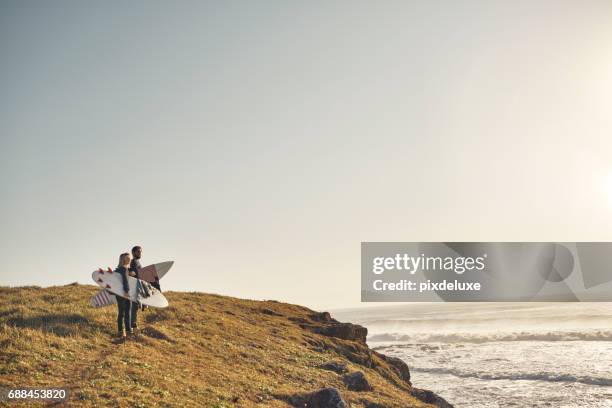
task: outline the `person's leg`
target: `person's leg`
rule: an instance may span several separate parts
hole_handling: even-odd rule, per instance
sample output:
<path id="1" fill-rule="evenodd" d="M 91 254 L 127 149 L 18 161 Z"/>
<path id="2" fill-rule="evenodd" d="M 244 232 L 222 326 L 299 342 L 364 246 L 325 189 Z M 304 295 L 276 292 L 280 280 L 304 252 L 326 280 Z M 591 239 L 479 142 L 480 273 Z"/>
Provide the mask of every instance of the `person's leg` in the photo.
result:
<path id="1" fill-rule="evenodd" d="M 138 314 L 139 305 L 138 302 L 131 302 L 131 329 L 135 330 L 136 329 L 138 328 L 138 324 L 137 320 Z"/>
<path id="2" fill-rule="evenodd" d="M 124 319 L 126 330 L 126 332 L 131 330 L 131 301 L 126 299 L 124 299 L 125 305 L 125 312 Z"/>
<path id="3" fill-rule="evenodd" d="M 126 304 L 127 300 L 121 297 L 117 297 L 118 315 L 117 321 L 118 327 L 118 336 L 123 338 L 124 332 L 124 322 L 127 322 L 126 317 L 130 317 L 127 315 Z M 125 329 L 129 330 L 129 325 L 125 324 Z"/>
<path id="4" fill-rule="evenodd" d="M 122 334 L 123 330 L 123 323 L 122 308 L 122 304 L 121 300 L 118 296 L 117 299 L 117 318 L 118 334 L 119 338 Z"/>

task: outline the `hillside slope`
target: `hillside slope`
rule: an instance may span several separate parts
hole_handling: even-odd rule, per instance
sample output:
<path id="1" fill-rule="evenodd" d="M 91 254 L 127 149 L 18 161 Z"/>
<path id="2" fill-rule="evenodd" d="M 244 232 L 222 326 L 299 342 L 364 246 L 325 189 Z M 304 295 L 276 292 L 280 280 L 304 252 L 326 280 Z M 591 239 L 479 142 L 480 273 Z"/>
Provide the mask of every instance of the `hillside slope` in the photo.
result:
<path id="1" fill-rule="evenodd" d="M 365 344 L 365 329 L 355 325 L 338 323 L 325 313 L 318 313 L 303 307 L 271 301 L 251 301 L 209 294 L 166 292 L 171 305 L 166 309 L 149 309 L 141 313 L 140 320 L 144 335 L 121 344 L 111 342 L 116 330 L 116 306 L 96 310 L 87 303 L 98 287 L 75 284 L 48 288 L 28 287 L 0 289 L 0 387 L 69 387 L 70 393 L 69 406 L 249 407 L 332 406 L 324 401 L 334 390 L 315 393 L 324 388 L 334 387 L 350 407 L 417 407 L 450 406 L 434 394 L 411 387 L 408 368 L 399 360 L 386 357 L 370 350 Z M 367 383 L 359 375 L 354 372 L 363 372 Z"/>

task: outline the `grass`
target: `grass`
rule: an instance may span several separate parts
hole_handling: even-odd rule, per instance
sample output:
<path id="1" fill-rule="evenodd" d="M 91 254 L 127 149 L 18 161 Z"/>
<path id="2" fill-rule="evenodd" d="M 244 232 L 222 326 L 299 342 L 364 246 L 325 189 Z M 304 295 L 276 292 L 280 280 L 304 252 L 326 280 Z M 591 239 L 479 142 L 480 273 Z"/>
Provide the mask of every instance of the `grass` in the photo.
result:
<path id="1" fill-rule="evenodd" d="M 350 361 L 339 351 L 344 347 L 355 347 L 354 342 L 327 337 L 302 328 L 298 322 L 307 320 L 314 312 L 304 307 L 271 301 L 254 301 L 201 293 L 165 292 L 171 306 L 165 309 L 148 309 L 138 315 L 144 334 L 138 339 L 115 345 L 111 340 L 116 330 L 116 306 L 94 309 L 88 305 L 89 298 L 99 289 L 93 286 L 75 284 L 48 288 L 28 287 L 12 288 L 0 287 L 0 387 L 69 387 L 70 393 L 69 404 L 77 406 L 144 407 L 288 407 L 289 396 L 335 386 L 352 407 L 382 406 L 387 407 L 429 407 L 410 395 L 410 387 L 394 375 L 384 361 L 375 357 L 377 368 L 370 368 Z M 347 390 L 340 375 L 317 367 L 331 360 L 345 362 L 351 371 L 363 371 L 374 388 L 371 392 L 355 392 Z"/>

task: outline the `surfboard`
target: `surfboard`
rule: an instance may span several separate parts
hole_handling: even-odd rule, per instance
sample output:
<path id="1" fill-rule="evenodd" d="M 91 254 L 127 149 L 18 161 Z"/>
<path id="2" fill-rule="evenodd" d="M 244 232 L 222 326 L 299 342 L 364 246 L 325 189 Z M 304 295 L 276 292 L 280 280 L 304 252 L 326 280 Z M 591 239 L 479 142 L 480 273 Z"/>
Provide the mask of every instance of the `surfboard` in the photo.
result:
<path id="1" fill-rule="evenodd" d="M 108 291 L 103 289 L 94 295 L 90 300 L 90 305 L 97 308 L 117 303 L 115 295 Z"/>
<path id="2" fill-rule="evenodd" d="M 141 269 L 139 274 L 142 280 L 152 283 L 160 279 L 168 272 L 173 265 L 174 261 L 167 261 L 159 263 L 146 266 Z M 90 305 L 97 308 L 115 304 L 116 300 L 114 294 L 110 293 L 105 290 L 101 290 L 90 299 Z"/>
<path id="3" fill-rule="evenodd" d="M 140 279 L 144 280 L 151 283 L 155 282 L 162 278 L 168 271 L 172 266 L 174 262 L 172 261 L 167 261 L 146 266 L 140 269 L 139 273 Z"/>
<path id="4" fill-rule="evenodd" d="M 148 285 L 148 289 L 151 294 L 150 296 L 145 298 L 139 297 L 137 288 L 138 282 L 136 278 L 129 276 L 127 278 L 129 290 L 126 297 L 124 293 L 121 274 L 114 272 L 109 268 L 105 271 L 100 269 L 92 273 L 92 279 L 101 287 L 107 291 L 119 296 L 126 298 L 132 301 L 137 301 L 144 305 L 155 307 L 163 308 L 168 306 L 168 302 L 164 295 L 158 290 L 145 281 L 141 281 L 141 284 Z"/>

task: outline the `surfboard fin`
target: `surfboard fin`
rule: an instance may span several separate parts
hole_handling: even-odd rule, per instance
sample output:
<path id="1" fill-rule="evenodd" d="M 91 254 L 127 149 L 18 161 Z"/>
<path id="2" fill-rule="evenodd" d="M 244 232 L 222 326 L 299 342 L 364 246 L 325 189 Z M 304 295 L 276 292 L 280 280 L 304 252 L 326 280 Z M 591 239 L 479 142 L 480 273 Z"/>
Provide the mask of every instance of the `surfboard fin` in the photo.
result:
<path id="1" fill-rule="evenodd" d="M 107 270 L 108 273 L 112 273 L 112 270 L 109 266 Z"/>
<path id="2" fill-rule="evenodd" d="M 104 273 L 103 269 L 102 268 L 98 268 L 98 272 L 102 274 Z"/>
<path id="3" fill-rule="evenodd" d="M 110 289 L 111 287 L 108 283 L 106 286 L 107 289 Z"/>
<path id="4" fill-rule="evenodd" d="M 101 278 L 100 277 L 97 281 L 101 283 L 103 282 L 103 279 Z"/>

